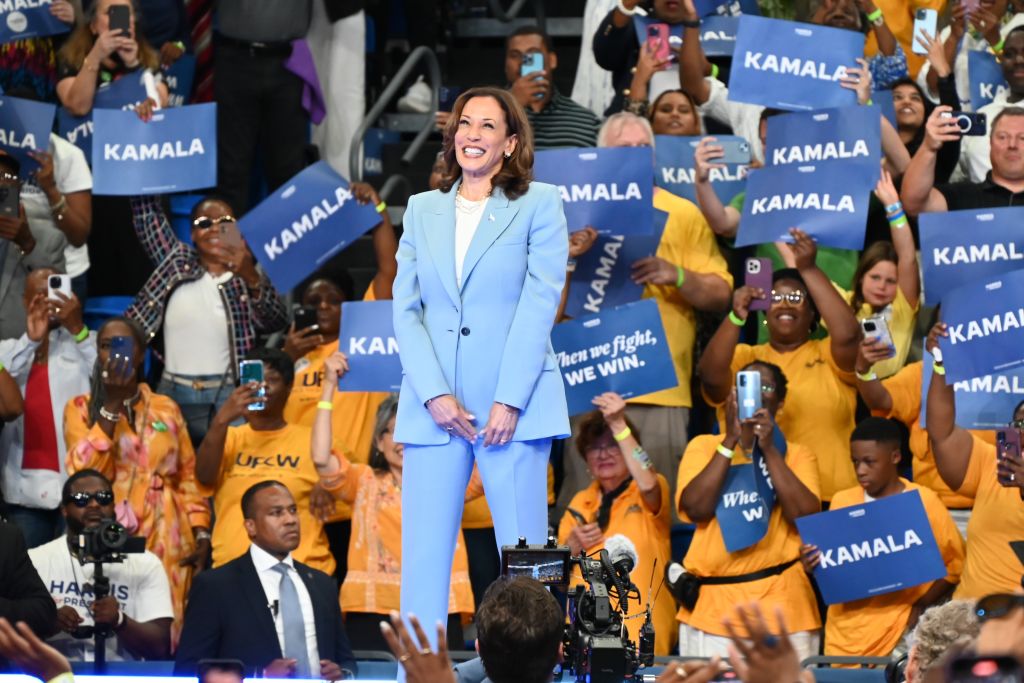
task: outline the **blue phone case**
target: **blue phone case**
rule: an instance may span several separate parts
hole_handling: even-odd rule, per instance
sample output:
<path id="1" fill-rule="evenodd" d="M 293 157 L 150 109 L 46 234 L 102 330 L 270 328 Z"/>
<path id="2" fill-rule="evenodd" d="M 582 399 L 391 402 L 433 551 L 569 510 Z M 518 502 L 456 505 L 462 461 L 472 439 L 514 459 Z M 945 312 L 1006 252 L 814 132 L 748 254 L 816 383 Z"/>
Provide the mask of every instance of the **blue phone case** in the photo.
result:
<path id="1" fill-rule="evenodd" d="M 118 356 L 129 359 L 129 364 L 133 361 L 134 349 L 134 344 L 132 338 L 127 336 L 114 336 L 110 340 L 109 354 L 111 358 Z"/>
<path id="2" fill-rule="evenodd" d="M 243 385 L 253 382 L 257 382 L 262 385 L 264 381 L 264 369 L 262 361 L 240 361 L 240 383 Z M 251 411 L 259 411 L 265 409 L 265 402 L 261 401 L 259 402 L 250 404 L 248 408 Z M 257 393 L 260 398 L 265 397 L 265 389 L 261 386 Z"/>
<path id="3" fill-rule="evenodd" d="M 737 375 L 737 390 L 738 416 L 741 421 L 749 419 L 762 407 L 761 374 L 757 371 L 739 371 Z"/>

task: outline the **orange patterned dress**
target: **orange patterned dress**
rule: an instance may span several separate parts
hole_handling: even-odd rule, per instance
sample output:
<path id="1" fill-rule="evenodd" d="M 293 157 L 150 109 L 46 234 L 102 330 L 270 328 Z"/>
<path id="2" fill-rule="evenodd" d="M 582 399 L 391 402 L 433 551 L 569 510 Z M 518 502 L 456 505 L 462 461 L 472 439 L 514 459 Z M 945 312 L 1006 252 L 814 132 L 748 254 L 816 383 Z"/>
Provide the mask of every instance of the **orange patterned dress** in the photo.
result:
<path id="1" fill-rule="evenodd" d="M 172 646 L 177 643 L 193 568 L 179 566 L 180 561 L 192 554 L 195 548 L 192 527 L 210 527 L 210 509 L 206 498 L 210 494 L 195 479 L 195 454 L 179 407 L 171 398 L 154 393 L 146 384 L 139 384 L 139 400 L 134 404 L 135 422 L 131 428 L 124 416 L 116 426 L 113 439 L 109 438 L 98 424 L 89 425 L 88 410 L 89 395 L 81 395 L 70 400 L 65 408 L 64 427 L 67 446 L 66 468 L 69 475 L 84 469 L 96 469 L 112 480 L 119 521 L 134 535 L 146 537 L 146 548 L 161 558 L 169 580 L 175 615 L 172 631 Z"/>

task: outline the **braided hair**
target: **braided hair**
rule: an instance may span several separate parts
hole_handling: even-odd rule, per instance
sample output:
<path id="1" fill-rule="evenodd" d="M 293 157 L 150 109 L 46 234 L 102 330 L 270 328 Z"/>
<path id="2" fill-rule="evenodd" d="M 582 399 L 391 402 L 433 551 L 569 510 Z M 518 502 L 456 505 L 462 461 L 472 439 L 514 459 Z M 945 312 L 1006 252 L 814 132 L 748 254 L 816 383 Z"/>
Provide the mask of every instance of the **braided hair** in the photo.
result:
<path id="1" fill-rule="evenodd" d="M 89 424 L 95 424 L 100 416 L 99 411 L 106 399 L 106 391 L 102 376 L 103 370 L 99 355 L 97 355 L 90 381 L 90 396 L 88 406 L 88 414 Z M 135 342 L 138 354 L 144 352 L 146 345 L 146 338 L 142 327 L 134 320 L 121 316 L 115 316 L 106 320 L 97 332 L 97 346 L 105 329 L 112 323 L 120 323 L 128 327 Z M 126 414 L 129 424 L 134 424 L 135 417 L 133 408 L 129 404 L 126 408 Z M 140 382 L 144 381 L 143 367 L 140 363 L 136 375 L 136 380 Z"/>

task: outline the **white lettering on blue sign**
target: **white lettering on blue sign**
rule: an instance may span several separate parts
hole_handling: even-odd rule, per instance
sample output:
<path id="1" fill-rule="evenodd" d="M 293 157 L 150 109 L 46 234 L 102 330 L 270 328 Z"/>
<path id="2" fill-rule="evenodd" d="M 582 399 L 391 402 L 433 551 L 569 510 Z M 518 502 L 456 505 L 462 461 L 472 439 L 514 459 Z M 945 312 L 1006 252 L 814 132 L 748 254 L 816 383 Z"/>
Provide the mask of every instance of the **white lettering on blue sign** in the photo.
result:
<path id="1" fill-rule="evenodd" d="M 830 193 L 820 194 L 811 192 L 807 193 L 800 192 L 757 198 L 753 200 L 751 213 L 755 215 L 785 210 L 817 210 L 837 212 L 845 211 L 855 213 L 854 201 L 852 195 L 840 195 L 838 201 L 834 201 Z"/>
<path id="2" fill-rule="evenodd" d="M 884 538 L 878 537 L 866 540 L 861 543 L 829 549 L 821 551 L 821 557 L 820 568 L 826 569 L 894 553 L 905 551 L 914 546 L 923 546 L 923 543 L 913 529 L 906 529 L 902 544 L 898 543 L 891 534 Z"/>
<path id="3" fill-rule="evenodd" d="M 199 138 L 193 138 L 187 149 L 181 140 L 173 142 L 169 141 L 161 143 L 137 144 L 105 143 L 103 156 L 105 160 L 116 161 L 140 161 L 157 160 L 171 158 L 185 158 L 195 155 L 205 154 L 204 146 Z"/>
<path id="4" fill-rule="evenodd" d="M 950 247 L 933 248 L 933 261 L 936 266 L 1017 260 L 1024 260 L 1024 254 L 1017 250 L 1017 244 L 1013 242 L 971 245 L 961 245 Z"/>
<path id="5" fill-rule="evenodd" d="M 804 163 L 808 162 L 863 157 L 870 157 L 869 149 L 866 141 L 858 138 L 850 149 L 844 141 L 802 145 L 794 145 L 773 150 L 773 165 L 781 165 L 791 163 Z"/>
<path id="6" fill-rule="evenodd" d="M 79 124 L 67 132 L 64 136 L 73 144 L 77 144 L 78 136 L 91 136 L 93 133 L 93 124 L 92 119 Z"/>
<path id="7" fill-rule="evenodd" d="M 808 78 L 830 81 L 838 81 L 846 76 L 847 70 L 845 66 L 838 66 L 831 70 L 826 63 L 794 57 L 792 58 L 784 56 L 780 59 L 777 55 L 771 54 L 765 55 L 761 52 L 754 52 L 746 51 L 743 56 L 744 68 Z"/>
<path id="8" fill-rule="evenodd" d="M 735 182 L 743 180 L 747 175 L 748 167 L 744 166 L 740 166 L 734 170 L 727 168 L 722 169 L 714 168 L 709 170 L 709 180 L 711 184 L 722 182 Z M 680 183 L 693 184 L 695 181 L 695 169 L 689 168 L 671 168 L 663 167 L 661 170 L 663 178 L 663 182 L 673 184 Z"/>
<path id="9" fill-rule="evenodd" d="M 569 186 L 561 185 L 559 187 L 563 202 L 592 201 L 615 201 L 635 199 L 639 201 L 642 197 L 638 183 L 630 182 L 624 191 L 620 191 L 617 183 L 599 183 L 578 185 L 574 184 Z"/>
<path id="10" fill-rule="evenodd" d="M 586 295 L 587 300 L 583 307 L 585 310 L 595 313 L 599 312 L 605 297 L 605 290 L 612 277 L 612 272 L 618 260 L 623 241 L 623 236 L 613 236 L 605 244 L 603 249 L 604 253 L 599 258 L 599 266 L 595 272 L 595 277 L 591 280 L 590 287 Z"/>
<path id="11" fill-rule="evenodd" d="M 17 131 L 0 129 L 0 145 L 17 148 L 35 150 L 37 147 L 34 133 L 25 133 L 20 139 Z"/>
<path id="12" fill-rule="evenodd" d="M 1008 90 L 1007 86 L 1000 84 L 982 82 L 978 84 L 981 97 L 990 101 L 1003 94 Z"/>
<path id="13" fill-rule="evenodd" d="M 41 7 L 52 5 L 52 0 L 0 0 L 0 12 L 8 12 Z"/>
<path id="14" fill-rule="evenodd" d="M 1019 329 L 1024 327 L 1024 308 L 1020 308 L 1015 311 L 1007 311 L 1001 314 L 997 314 L 978 320 L 952 325 L 948 327 L 950 341 L 953 345 L 968 342 L 972 340 L 1006 332 L 1012 329 Z"/>
<path id="15" fill-rule="evenodd" d="M 349 344 L 348 355 L 393 355 L 399 353 L 397 339 L 393 337 L 354 337 L 349 340 Z"/>
<path id="16" fill-rule="evenodd" d="M 956 382 L 954 388 L 956 392 L 977 393 L 985 393 L 1024 394 L 1024 384 L 1022 384 L 1021 377 L 1016 375 L 1011 376 L 1005 375 L 985 375 L 967 380 Z"/>
<path id="17" fill-rule="evenodd" d="M 266 254 L 271 261 L 285 252 L 289 246 L 297 242 L 308 232 L 312 231 L 320 224 L 342 208 L 346 202 L 352 198 L 352 193 L 346 188 L 339 187 L 335 189 L 334 204 L 332 204 L 330 198 L 324 198 L 293 222 L 290 228 L 281 229 L 280 242 L 276 236 L 263 245 Z"/>

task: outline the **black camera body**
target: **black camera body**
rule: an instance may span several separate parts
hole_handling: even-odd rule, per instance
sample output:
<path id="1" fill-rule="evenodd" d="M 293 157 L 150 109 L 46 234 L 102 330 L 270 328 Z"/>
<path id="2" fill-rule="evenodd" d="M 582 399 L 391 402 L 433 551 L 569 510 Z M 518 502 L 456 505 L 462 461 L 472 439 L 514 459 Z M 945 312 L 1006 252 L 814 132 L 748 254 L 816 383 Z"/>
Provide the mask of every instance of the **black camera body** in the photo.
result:
<path id="1" fill-rule="evenodd" d="M 522 538 L 517 546 L 503 546 L 502 551 L 503 574 L 508 575 L 525 575 L 534 577 L 550 586 L 564 590 L 568 589 L 571 567 L 579 567 L 583 582 L 568 593 L 567 615 L 568 619 L 563 638 L 565 668 L 570 669 L 576 682 L 603 683 L 619 683 L 635 674 L 641 667 L 652 666 L 654 659 L 654 632 L 649 605 L 638 644 L 632 642 L 624 625 L 626 618 L 638 618 L 642 615 L 627 616 L 630 595 L 638 597 L 639 593 L 629 580 L 632 561 L 627 567 L 620 562 L 613 563 L 606 550 L 602 550 L 598 557 L 588 557 L 582 552 L 574 558 L 567 546 L 559 546 L 554 538 L 550 537 L 547 544 L 529 546 Z M 553 580 L 556 575 L 561 581 Z"/>
<path id="2" fill-rule="evenodd" d="M 95 526 L 86 528 L 79 534 L 73 538 L 74 553 L 80 563 L 116 563 L 124 561 L 124 555 L 128 554 L 141 553 L 145 551 L 145 538 L 130 536 L 126 528 L 113 519 L 105 519 Z"/>

